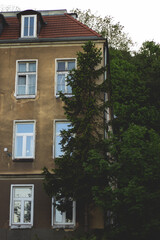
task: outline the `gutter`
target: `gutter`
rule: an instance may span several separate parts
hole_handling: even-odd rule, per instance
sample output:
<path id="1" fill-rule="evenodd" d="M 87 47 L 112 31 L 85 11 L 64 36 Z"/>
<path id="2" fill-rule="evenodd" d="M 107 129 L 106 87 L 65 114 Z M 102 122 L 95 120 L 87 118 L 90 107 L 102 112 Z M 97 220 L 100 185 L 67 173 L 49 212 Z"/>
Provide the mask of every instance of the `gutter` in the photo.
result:
<path id="1" fill-rule="evenodd" d="M 91 36 L 84 36 L 80 37 L 78 36 L 76 37 L 68 37 L 52 38 L 29 38 L 23 39 L 25 38 L 13 39 L 8 39 L 0 40 L 0 44 L 7 43 L 33 43 L 50 42 L 55 42 L 72 41 L 80 41 L 97 40 L 104 40 L 104 38 L 103 37 Z"/>

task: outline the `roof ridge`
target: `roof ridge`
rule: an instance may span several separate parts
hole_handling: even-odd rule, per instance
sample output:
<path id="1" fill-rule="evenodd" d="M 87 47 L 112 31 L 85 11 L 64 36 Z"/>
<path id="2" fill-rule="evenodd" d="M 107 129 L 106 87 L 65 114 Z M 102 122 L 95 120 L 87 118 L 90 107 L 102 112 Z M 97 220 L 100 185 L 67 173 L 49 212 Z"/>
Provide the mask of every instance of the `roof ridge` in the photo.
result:
<path id="1" fill-rule="evenodd" d="M 72 17 L 72 16 L 67 13 L 64 13 L 64 15 L 65 15 L 73 21 L 77 23 L 88 30 L 96 35 L 96 36 L 101 37 L 102 37 L 100 34 L 90 28 L 86 25 L 82 23 L 76 19 Z"/>

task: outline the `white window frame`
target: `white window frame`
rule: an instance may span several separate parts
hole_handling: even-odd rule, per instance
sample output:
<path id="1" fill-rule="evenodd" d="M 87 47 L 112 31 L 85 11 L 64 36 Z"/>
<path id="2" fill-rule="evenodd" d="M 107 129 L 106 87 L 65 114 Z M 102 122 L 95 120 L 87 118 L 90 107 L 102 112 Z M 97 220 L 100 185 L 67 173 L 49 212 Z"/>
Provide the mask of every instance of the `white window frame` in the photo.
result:
<path id="1" fill-rule="evenodd" d="M 54 124 L 53 128 L 54 132 L 53 137 L 53 158 L 61 157 L 60 156 L 56 156 L 56 140 L 57 136 L 61 135 L 60 134 L 56 132 L 56 124 L 59 123 L 68 123 L 68 125 L 72 123 L 70 122 L 66 119 L 58 119 L 54 120 L 54 121 L 53 125 Z"/>
<path id="2" fill-rule="evenodd" d="M 11 184 L 10 199 L 10 216 L 9 225 L 11 228 L 12 229 L 27 228 L 31 228 L 33 225 L 34 206 L 34 185 L 32 184 Z M 14 198 L 14 189 L 19 188 L 28 188 L 26 187 L 31 187 L 32 189 L 32 196 L 27 198 Z M 21 211 L 21 222 L 19 223 L 15 223 L 13 222 L 14 210 L 14 200 L 21 201 L 21 204 L 23 211 Z M 31 201 L 31 222 L 29 223 L 24 223 L 22 219 L 23 219 L 24 215 L 24 201 Z"/>
<path id="3" fill-rule="evenodd" d="M 36 121 L 34 120 L 14 120 L 13 133 L 13 146 L 12 153 L 13 151 L 12 157 L 13 155 L 12 159 L 14 160 L 15 159 L 35 159 L 35 139 L 36 131 L 35 133 L 36 125 Z M 28 123 L 33 123 L 33 134 L 29 133 L 23 133 L 17 134 L 16 131 L 16 126 L 19 124 L 26 124 Z M 27 136 L 30 136 L 28 135 L 33 136 L 33 156 L 27 156 L 23 153 L 25 153 L 26 141 L 27 140 L 25 140 Z M 23 152 L 22 156 L 16 156 L 16 138 L 18 135 L 21 136 L 23 136 L 24 142 L 23 141 L 22 152 Z"/>
<path id="4" fill-rule="evenodd" d="M 63 212 L 62 215 L 62 223 L 56 223 L 55 220 L 55 209 L 56 207 L 54 205 L 55 200 L 53 196 L 52 201 L 52 206 L 51 211 L 52 209 L 51 220 L 51 224 L 53 228 L 74 228 L 76 224 L 76 201 L 73 201 L 72 208 L 72 222 L 66 222 L 66 212 Z"/>
<path id="5" fill-rule="evenodd" d="M 33 38 L 37 37 L 37 15 L 22 15 L 21 18 L 21 37 L 24 38 Z M 30 27 L 28 23 L 28 35 L 26 36 L 24 36 L 24 22 L 25 18 L 28 18 L 29 20 L 29 24 L 30 22 L 30 18 L 33 17 L 34 17 L 34 26 L 33 35 L 30 36 L 29 33 Z"/>
<path id="6" fill-rule="evenodd" d="M 57 79 L 58 73 L 62 74 L 66 74 L 65 75 L 66 78 L 69 73 L 69 70 L 64 71 L 60 72 L 57 71 L 58 67 L 58 62 L 61 61 L 67 62 L 70 61 L 75 61 L 75 69 L 77 66 L 77 59 L 75 58 L 56 58 L 55 61 L 55 95 L 58 99 L 59 95 L 59 93 L 57 91 Z M 67 82 L 65 79 L 65 93 L 64 91 L 65 96 L 69 97 L 73 96 L 72 93 L 69 93 L 68 95 L 67 90 Z M 66 66 L 66 63 L 65 64 Z"/>
<path id="7" fill-rule="evenodd" d="M 38 60 L 36 59 L 23 59 L 21 60 L 17 60 L 16 63 L 16 68 L 15 85 L 15 94 L 14 94 L 17 99 L 26 98 L 35 98 L 37 94 L 37 87 L 38 71 Z M 26 89 L 28 89 L 28 87 L 29 75 L 33 75 L 34 73 L 36 77 L 35 82 L 35 93 L 33 94 L 18 94 L 18 77 L 21 76 L 26 76 Z M 34 72 L 28 72 L 30 71 L 23 72 L 19 72 L 19 63 L 24 63 L 28 64 L 26 66 L 28 70 L 29 66 L 29 63 L 31 63 L 34 62 L 36 63 L 36 71 Z"/>

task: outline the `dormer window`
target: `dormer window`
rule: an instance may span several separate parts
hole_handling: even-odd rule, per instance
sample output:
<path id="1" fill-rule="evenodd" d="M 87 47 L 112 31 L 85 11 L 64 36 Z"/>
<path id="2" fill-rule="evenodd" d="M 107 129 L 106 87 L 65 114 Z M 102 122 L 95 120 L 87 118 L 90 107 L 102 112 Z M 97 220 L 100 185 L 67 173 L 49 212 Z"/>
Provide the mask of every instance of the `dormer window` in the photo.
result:
<path id="1" fill-rule="evenodd" d="M 46 23 L 44 21 L 42 16 L 40 12 L 32 10 L 24 10 L 26 11 L 19 12 L 17 15 L 17 17 L 19 21 L 21 27 L 20 32 L 21 30 L 20 37 L 23 38 L 35 38 L 39 35 L 42 28 Z"/>
<path id="2" fill-rule="evenodd" d="M 22 15 L 21 28 L 21 37 L 25 38 L 36 37 L 37 37 L 37 15 Z"/>

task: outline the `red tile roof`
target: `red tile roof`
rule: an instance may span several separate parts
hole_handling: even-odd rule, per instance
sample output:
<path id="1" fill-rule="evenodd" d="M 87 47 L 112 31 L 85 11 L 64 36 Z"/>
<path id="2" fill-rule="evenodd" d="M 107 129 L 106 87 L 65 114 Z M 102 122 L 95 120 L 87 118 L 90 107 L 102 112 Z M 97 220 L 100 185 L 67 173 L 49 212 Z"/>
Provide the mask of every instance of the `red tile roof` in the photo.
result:
<path id="1" fill-rule="evenodd" d="M 52 38 L 57 38 L 78 37 L 102 37 L 98 33 L 92 30 L 85 25 L 81 23 L 69 14 L 65 13 L 61 15 L 53 15 L 43 16 L 43 19 L 46 24 L 42 26 L 40 33 L 38 37 L 39 39 Z M 20 39 L 20 23 L 17 17 L 5 17 L 6 21 L 9 25 L 5 25 L 3 30 L 0 36 L 0 40 Z"/>

